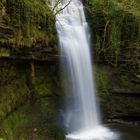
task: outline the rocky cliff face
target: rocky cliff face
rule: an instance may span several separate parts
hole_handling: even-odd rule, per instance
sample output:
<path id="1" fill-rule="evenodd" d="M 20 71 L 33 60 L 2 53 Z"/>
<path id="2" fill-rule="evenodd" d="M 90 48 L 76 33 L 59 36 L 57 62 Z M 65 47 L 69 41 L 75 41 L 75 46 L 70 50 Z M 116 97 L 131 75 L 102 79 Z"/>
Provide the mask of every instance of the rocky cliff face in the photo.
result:
<path id="1" fill-rule="evenodd" d="M 60 139 L 64 139 L 62 131 L 60 127 L 58 129 L 58 111 L 60 108 L 60 100 L 62 103 L 62 97 L 61 99 L 62 94 L 61 90 L 59 72 L 59 66 L 57 63 L 43 62 L 33 62 L 22 60 L 2 60 L 1 58 L 0 63 L 0 138 L 11 140 L 20 140 L 24 139 L 29 140 L 35 140 L 42 139 L 40 140 L 53 139 L 53 140 Z"/>
<path id="2" fill-rule="evenodd" d="M 99 0 L 88 0 L 90 1 L 86 1 L 86 9 L 90 26 L 92 30 L 93 34 L 92 40 L 94 40 L 94 53 L 97 61 L 103 62 L 104 63 L 106 62 L 114 67 L 125 67 L 125 65 L 128 70 L 128 66 L 134 73 L 133 69 L 135 72 L 139 73 L 140 67 L 139 59 L 140 57 L 140 6 L 140 2 L 136 0 L 131 1 L 129 0 L 122 1 L 114 0 L 107 1 L 107 2 L 103 0 L 97 1 Z"/>
<path id="3" fill-rule="evenodd" d="M 49 53 L 57 54 L 58 50 L 56 41 L 55 24 L 54 26 L 55 20 L 54 16 L 53 14 L 48 7 L 45 2 L 46 1 L 39 0 L 35 0 L 34 2 L 30 0 L 2 0 L 0 3 L 0 56 L 2 57 L 7 56 L 15 58 L 17 56 L 25 59 L 28 58 L 45 59 L 45 53 L 47 57 L 48 52 Z M 40 57 L 42 56 L 43 58 Z"/>
<path id="4" fill-rule="evenodd" d="M 8 25 L 8 22 L 9 18 L 7 13 L 6 12 L 6 5 L 5 7 L 6 1 L 4 1 L 4 0 L 0 2 L 0 40 L 1 48 L 3 44 L 7 42 L 8 45 L 8 40 L 14 36 L 14 33 L 13 28 Z"/>
<path id="5" fill-rule="evenodd" d="M 111 118 L 127 116 L 131 117 L 138 116 L 139 118 L 140 106 L 139 102 L 140 92 L 140 77 L 139 79 L 140 71 L 140 12 L 140 2 L 136 0 L 131 1 L 129 0 L 122 1 L 114 0 L 105 1 L 103 0 L 86 0 L 85 3 L 85 7 L 89 24 L 93 34 L 92 38 L 93 44 L 93 49 L 94 57 L 97 63 L 96 78 L 97 87 L 99 96 L 101 96 L 102 106 L 105 115 Z"/>
<path id="6" fill-rule="evenodd" d="M 60 135 L 57 128 L 56 119 L 57 114 L 58 116 L 57 108 L 59 101 L 59 97 L 56 91 L 61 91 L 58 73 L 59 73 L 58 66 L 58 54 L 57 39 L 55 29 L 55 17 L 46 4 L 43 0 L 0 0 L 0 138 L 11 140 L 32 139 L 55 139 L 55 137 L 62 139 L 63 135 Z M 28 127 L 28 133 L 26 130 Z M 57 136 L 53 133 L 58 134 Z"/>

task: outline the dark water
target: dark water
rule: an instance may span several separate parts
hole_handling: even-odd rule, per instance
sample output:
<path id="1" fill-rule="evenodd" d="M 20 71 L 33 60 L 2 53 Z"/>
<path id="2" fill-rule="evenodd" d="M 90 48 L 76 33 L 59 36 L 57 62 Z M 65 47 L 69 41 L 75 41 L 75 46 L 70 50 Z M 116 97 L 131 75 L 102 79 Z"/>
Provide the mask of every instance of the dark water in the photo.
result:
<path id="1" fill-rule="evenodd" d="M 106 126 L 108 127 L 114 132 L 118 134 L 118 138 L 115 140 L 140 140 L 140 126 L 131 125 L 125 124 L 113 124 Z"/>

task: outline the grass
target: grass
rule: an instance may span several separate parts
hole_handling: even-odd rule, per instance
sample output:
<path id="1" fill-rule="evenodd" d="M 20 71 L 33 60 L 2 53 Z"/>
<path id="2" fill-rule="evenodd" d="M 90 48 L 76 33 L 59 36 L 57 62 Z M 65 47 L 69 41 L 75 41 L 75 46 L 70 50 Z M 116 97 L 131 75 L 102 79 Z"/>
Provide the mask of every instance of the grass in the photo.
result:
<path id="1" fill-rule="evenodd" d="M 62 140 L 64 139 L 64 133 L 61 129 L 57 124 L 55 120 L 56 116 L 57 116 L 57 112 L 52 98 L 51 100 L 48 98 L 44 98 L 37 101 L 36 101 L 34 105 L 32 105 L 28 102 L 14 112 L 3 121 L 0 122 L 0 133 L 2 138 L 8 140 L 27 140 L 31 139 L 36 140 L 44 140 L 48 139 L 55 140 L 57 139 Z"/>

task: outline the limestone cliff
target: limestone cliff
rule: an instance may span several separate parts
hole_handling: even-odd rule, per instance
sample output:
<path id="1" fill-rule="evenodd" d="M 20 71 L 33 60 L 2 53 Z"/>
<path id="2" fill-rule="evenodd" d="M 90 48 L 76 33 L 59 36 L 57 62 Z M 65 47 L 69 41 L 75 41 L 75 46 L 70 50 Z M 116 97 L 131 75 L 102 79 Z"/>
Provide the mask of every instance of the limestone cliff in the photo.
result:
<path id="1" fill-rule="evenodd" d="M 38 58 L 44 57 L 43 53 L 52 52 L 54 53 L 58 50 L 56 46 L 56 36 L 54 22 L 55 24 L 55 19 L 53 14 L 50 10 L 45 1 L 41 0 L 1 0 L 0 3 L 0 56 L 17 56 L 17 54 L 25 58 L 31 58 L 31 55 L 37 59 Z M 25 53 L 26 57 L 24 57 Z"/>

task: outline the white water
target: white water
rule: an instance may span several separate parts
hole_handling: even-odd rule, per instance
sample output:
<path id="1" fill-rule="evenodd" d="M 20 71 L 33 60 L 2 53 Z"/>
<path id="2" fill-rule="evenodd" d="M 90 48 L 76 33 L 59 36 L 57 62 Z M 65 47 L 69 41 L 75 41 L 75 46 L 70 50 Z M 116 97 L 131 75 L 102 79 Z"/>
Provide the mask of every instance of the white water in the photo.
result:
<path id="1" fill-rule="evenodd" d="M 58 6 L 58 8 L 65 7 L 56 17 L 57 19 L 56 26 L 59 38 L 61 48 L 61 52 L 63 57 L 63 64 L 67 70 L 69 77 L 69 88 L 66 89 L 67 95 L 69 98 L 69 102 L 67 108 L 67 112 L 65 124 L 67 128 L 67 132 L 66 139 L 71 140 L 112 140 L 114 134 L 104 127 L 101 124 L 97 102 L 96 96 L 96 92 L 93 79 L 92 70 L 91 57 L 90 59 L 89 36 L 88 25 L 86 21 L 84 12 L 83 5 L 80 0 L 72 0 L 67 7 L 64 6 L 69 3 L 69 0 L 62 0 Z"/>

